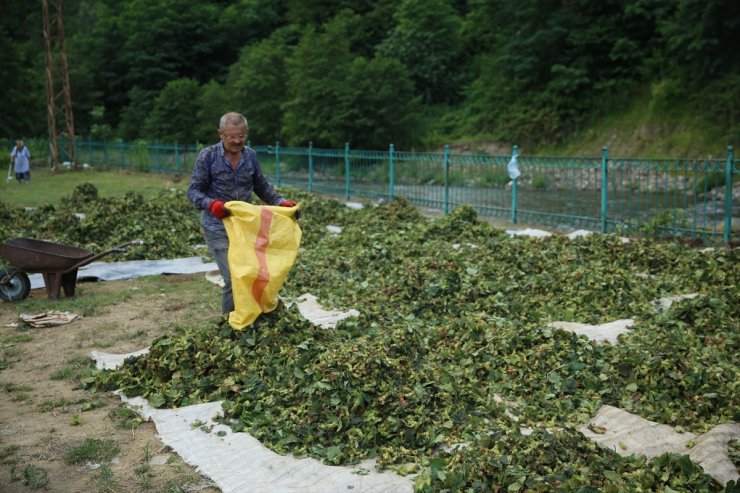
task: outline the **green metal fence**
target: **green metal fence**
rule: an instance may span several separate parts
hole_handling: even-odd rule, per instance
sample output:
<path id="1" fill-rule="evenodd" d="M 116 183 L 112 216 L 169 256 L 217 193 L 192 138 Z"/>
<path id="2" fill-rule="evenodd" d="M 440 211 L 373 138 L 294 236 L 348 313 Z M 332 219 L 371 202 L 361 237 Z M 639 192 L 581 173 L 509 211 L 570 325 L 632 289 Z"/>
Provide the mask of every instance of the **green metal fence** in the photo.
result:
<path id="1" fill-rule="evenodd" d="M 84 168 L 90 166 L 122 169 L 146 172 L 171 173 L 191 173 L 197 152 L 203 147 L 199 144 L 180 144 L 136 142 L 132 143 L 117 142 L 87 141 L 76 139 L 77 166 Z M 38 165 L 38 160 L 43 160 L 45 164 L 49 164 L 49 144 L 47 139 L 24 139 L 24 143 L 30 150 L 33 164 Z M 71 167 L 65 140 L 61 139 L 59 143 L 59 157 L 63 167 Z M 10 151 L 15 143 L 13 139 L 0 139 L 0 146 Z"/>
<path id="2" fill-rule="evenodd" d="M 737 183 L 738 163 L 730 145 L 725 157 L 708 159 L 647 159 L 610 157 L 605 147 L 599 157 L 548 157 L 519 155 L 515 145 L 510 155 L 466 154 L 451 153 L 447 145 L 441 153 L 398 152 L 392 144 L 385 150 L 330 149 L 283 147 L 278 142 L 273 146 L 254 146 L 264 171 L 279 186 L 301 188 L 350 200 L 375 200 L 402 197 L 419 206 L 447 213 L 463 203 L 473 206 L 482 217 L 499 218 L 514 223 L 540 224 L 566 229 L 580 228 L 604 232 L 628 230 L 725 244 L 740 241 L 740 205 L 733 201 L 733 183 Z M 190 174 L 201 144 L 97 142 L 77 140 L 78 164 L 84 165 L 151 172 Z M 521 175 L 512 181 L 506 168 L 514 155 Z M 35 156 L 41 155 L 45 140 L 26 141 Z M 4 142 L 9 150 L 13 144 L 5 138 Z"/>
<path id="3" fill-rule="evenodd" d="M 169 173 L 190 173 L 200 146 L 196 144 L 187 145 L 138 142 L 137 143 L 77 141 L 77 156 L 78 162 L 84 165 L 97 166 L 103 165 L 111 168 L 128 169 L 146 172 Z"/>
<path id="4" fill-rule="evenodd" d="M 727 157 L 719 159 L 660 159 L 610 158 L 605 147 L 600 157 L 554 157 L 516 156 L 521 175 L 512 181 L 506 167 L 517 151 L 515 146 L 511 155 L 451 154 L 447 146 L 442 153 L 397 152 L 391 144 L 387 151 L 317 149 L 310 145 L 306 148 L 287 148 L 276 146 L 254 146 L 262 163 L 270 163 L 269 169 L 278 186 L 290 186 L 352 199 L 374 199 L 402 197 L 419 206 L 447 212 L 464 203 L 473 206 L 481 216 L 506 219 L 514 223 L 542 224 L 567 229 L 580 228 L 603 232 L 634 231 L 713 242 L 740 241 L 740 208 L 732 201 L 733 185 L 739 167 L 732 146 L 727 147 Z"/>

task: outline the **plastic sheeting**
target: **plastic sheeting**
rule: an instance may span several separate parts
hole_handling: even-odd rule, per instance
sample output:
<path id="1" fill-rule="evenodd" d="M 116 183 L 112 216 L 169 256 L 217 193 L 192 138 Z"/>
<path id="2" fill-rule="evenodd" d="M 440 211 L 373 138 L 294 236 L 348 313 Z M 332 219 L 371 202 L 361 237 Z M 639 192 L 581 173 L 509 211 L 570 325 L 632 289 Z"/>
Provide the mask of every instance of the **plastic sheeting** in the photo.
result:
<path id="1" fill-rule="evenodd" d="M 663 311 L 667 310 L 671 307 L 673 303 L 687 299 L 692 299 L 701 296 L 697 293 L 692 293 L 688 294 L 684 294 L 669 297 L 661 298 L 657 301 L 658 308 Z"/>
<path id="2" fill-rule="evenodd" d="M 549 324 L 549 327 L 560 329 L 577 333 L 597 342 L 606 342 L 614 345 L 618 344 L 618 336 L 629 332 L 630 328 L 635 322 L 631 319 L 623 319 L 598 325 L 592 325 L 576 322 L 556 321 Z M 658 299 L 655 303 L 657 309 L 663 311 L 669 309 L 673 303 L 679 302 L 686 299 L 692 299 L 700 295 L 697 293 L 688 293 Z"/>
<path id="3" fill-rule="evenodd" d="M 96 351 L 92 351 L 90 354 L 90 358 L 96 362 L 96 368 L 102 370 L 112 370 L 118 368 L 127 358 L 140 356 L 148 353 L 150 348 L 145 348 L 141 350 L 129 353 L 119 354 Z"/>
<path id="4" fill-rule="evenodd" d="M 376 471 L 374 461 L 367 461 L 355 466 L 329 466 L 311 458 L 298 458 L 280 455 L 270 450 L 246 432 L 233 433 L 228 426 L 214 423 L 213 418 L 221 415 L 221 402 L 200 404 L 174 409 L 155 409 L 148 405 L 147 401 L 139 397 L 130 399 L 122 397 L 127 404 L 135 409 L 144 418 L 153 421 L 163 443 L 171 448 L 187 463 L 197 468 L 199 472 L 212 479 L 224 493 L 262 493 L 268 491 L 284 493 L 345 493 L 349 491 L 361 493 L 409 493 L 413 491 L 413 478 L 403 477 L 389 471 L 381 472 Z"/>
<path id="5" fill-rule="evenodd" d="M 188 274 L 206 272 L 217 268 L 215 262 L 204 262 L 201 256 L 183 258 L 155 260 L 140 260 L 116 262 L 94 262 L 78 269 L 78 282 L 82 280 L 98 280 L 109 281 L 131 279 L 144 276 L 167 274 Z M 43 275 L 39 274 L 33 274 L 29 276 L 32 289 L 44 287 Z"/>
<path id="6" fill-rule="evenodd" d="M 298 298 L 295 302 L 304 318 L 308 319 L 313 323 L 327 329 L 334 328 L 338 322 L 346 318 L 360 315 L 357 310 L 351 309 L 347 311 L 327 310 L 320 306 L 316 297 L 309 293 L 306 293 Z"/>
<path id="7" fill-rule="evenodd" d="M 688 454 L 693 461 L 702 466 L 705 472 L 714 478 L 724 486 L 728 481 L 740 479 L 736 469 L 729 456 L 727 444 L 731 440 L 740 438 L 740 424 L 732 423 L 719 425 L 699 437 L 689 432 L 680 433 L 669 426 L 650 421 L 615 407 L 604 405 L 590 421 L 578 429 L 585 436 L 603 447 L 611 449 L 623 456 L 636 455 L 644 455 L 649 458 L 657 457 L 665 453 Z M 592 428 L 599 430 L 598 434 Z"/>
<path id="8" fill-rule="evenodd" d="M 613 345 L 617 344 L 619 335 L 629 332 L 629 328 L 634 324 L 634 320 L 630 319 L 624 319 L 597 325 L 592 325 L 574 322 L 568 322 L 560 321 L 552 322 L 549 326 L 553 328 L 574 332 L 580 335 L 585 335 L 588 339 L 600 342 L 607 342 Z"/>
<path id="9" fill-rule="evenodd" d="M 519 230 L 512 229 L 506 230 L 506 234 L 513 236 L 526 236 L 538 238 L 543 238 L 547 237 L 552 236 L 552 233 L 547 231 L 537 229 L 528 228 Z"/>
<path id="10" fill-rule="evenodd" d="M 553 236 L 553 233 L 543 230 L 531 228 L 526 228 L 524 229 L 509 229 L 504 232 L 510 236 L 524 236 L 538 238 L 544 238 Z M 568 239 L 574 240 L 593 234 L 593 231 L 580 229 L 567 234 Z M 619 237 L 621 243 L 629 243 L 631 239 L 624 237 Z"/>

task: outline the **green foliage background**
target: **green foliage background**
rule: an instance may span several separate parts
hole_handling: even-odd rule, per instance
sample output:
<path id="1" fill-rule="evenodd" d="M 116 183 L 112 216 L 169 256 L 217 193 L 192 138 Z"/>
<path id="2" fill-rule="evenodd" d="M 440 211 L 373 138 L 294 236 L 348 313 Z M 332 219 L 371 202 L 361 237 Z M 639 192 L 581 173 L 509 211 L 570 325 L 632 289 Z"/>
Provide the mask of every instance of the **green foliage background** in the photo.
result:
<path id="1" fill-rule="evenodd" d="M 671 152 L 690 156 L 721 152 L 740 138 L 740 4 L 733 0 L 536 0 L 410 0 L 392 1 L 204 0 L 64 0 L 64 22 L 78 135 L 96 139 L 214 141 L 218 115 L 230 110 L 242 111 L 250 118 L 252 142 L 304 146 L 310 141 L 321 147 L 385 148 L 391 141 L 399 148 L 435 148 L 444 143 L 498 142 L 526 146 L 530 152 L 595 150 L 606 144 L 618 152 L 651 154 Z M 41 136 L 46 132 L 44 59 L 41 10 L 36 2 L 10 2 L 0 20 L 0 115 L 0 137 Z"/>

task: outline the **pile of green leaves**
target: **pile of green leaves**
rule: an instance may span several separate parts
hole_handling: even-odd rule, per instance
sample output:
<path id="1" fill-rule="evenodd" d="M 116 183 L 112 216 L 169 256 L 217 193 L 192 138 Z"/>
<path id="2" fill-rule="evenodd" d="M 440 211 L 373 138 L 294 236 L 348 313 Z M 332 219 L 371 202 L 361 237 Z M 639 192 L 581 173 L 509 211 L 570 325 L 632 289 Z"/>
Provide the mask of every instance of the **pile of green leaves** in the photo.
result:
<path id="1" fill-rule="evenodd" d="M 78 186 L 70 196 L 65 198 L 57 205 L 47 205 L 34 209 L 25 209 L 0 202 L 0 243 L 18 237 L 30 237 L 88 249 L 97 253 L 130 241 L 141 240 L 145 242 L 144 246 L 132 248 L 122 255 L 118 255 L 113 259 L 152 259 L 173 258 L 194 255 L 193 246 L 203 241 L 199 231 L 199 216 L 183 192 L 175 189 L 164 191 L 155 199 L 147 200 L 138 192 L 129 192 L 121 197 L 99 197 L 94 185 L 87 183 Z M 77 214 L 84 214 L 82 220 Z"/>
<path id="2" fill-rule="evenodd" d="M 720 489 L 685 457 L 623 458 L 589 443 L 576 430 L 604 404 L 616 405 L 649 419 L 701 433 L 718 423 L 737 421 L 740 266 L 732 249 L 701 253 L 681 245 L 642 240 L 623 243 L 613 236 L 595 235 L 572 241 L 566 238 L 534 239 L 508 236 L 477 219 L 472 208 L 463 207 L 443 218 L 428 221 L 404 200 L 353 211 L 336 202 L 295 194 L 304 204 L 302 250 L 282 292 L 288 299 L 310 291 L 331 308 L 356 308 L 361 315 L 343 321 L 332 331 L 313 326 L 294 308 L 281 305 L 242 332 L 234 332 L 222 318 L 208 326 L 183 329 L 155 340 L 148 355 L 128 360 L 120 370 L 101 375 L 94 385 L 146 397 L 155 406 L 168 407 L 221 399 L 226 420 L 236 430 L 245 430 L 278 452 L 314 456 L 336 465 L 377 457 L 380 467 L 422 468 L 417 487 L 425 491 L 492 490 L 553 490 L 569 491 L 595 484 L 614 491 L 678 488 L 709 491 Z M 547 325 L 555 320 L 601 323 L 629 317 L 637 321 L 618 346 L 597 343 Z M 675 303 L 668 311 L 658 311 L 655 301 L 662 296 L 699 292 L 700 297 Z M 468 448 L 445 454 L 440 447 L 468 442 Z M 342 225 L 342 234 L 332 235 L 326 225 Z M 520 435 L 521 425 L 537 430 L 530 436 Z"/>
<path id="3" fill-rule="evenodd" d="M 623 457 L 612 451 L 603 449 L 579 433 L 568 430 L 553 433 L 537 429 L 530 435 L 498 429 L 476 439 L 471 445 L 428 460 L 427 466 L 417 482 L 417 492 L 465 492 L 488 493 L 506 491 L 547 491 L 593 493 L 601 492 L 716 491 L 718 485 L 686 456 L 666 454 L 649 461 L 643 456 Z"/>

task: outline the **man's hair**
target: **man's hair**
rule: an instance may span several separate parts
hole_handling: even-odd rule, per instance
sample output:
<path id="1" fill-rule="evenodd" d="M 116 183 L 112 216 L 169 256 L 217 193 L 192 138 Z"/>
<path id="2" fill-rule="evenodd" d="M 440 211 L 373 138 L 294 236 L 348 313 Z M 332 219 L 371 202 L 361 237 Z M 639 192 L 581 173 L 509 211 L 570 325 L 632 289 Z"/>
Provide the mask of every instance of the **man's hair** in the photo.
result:
<path id="1" fill-rule="evenodd" d="M 228 125 L 233 125 L 237 126 L 243 124 L 248 129 L 248 123 L 247 118 L 243 115 L 239 113 L 234 112 L 230 112 L 223 115 L 220 119 L 219 125 L 219 129 L 224 129 Z"/>

